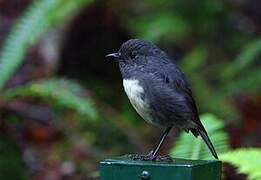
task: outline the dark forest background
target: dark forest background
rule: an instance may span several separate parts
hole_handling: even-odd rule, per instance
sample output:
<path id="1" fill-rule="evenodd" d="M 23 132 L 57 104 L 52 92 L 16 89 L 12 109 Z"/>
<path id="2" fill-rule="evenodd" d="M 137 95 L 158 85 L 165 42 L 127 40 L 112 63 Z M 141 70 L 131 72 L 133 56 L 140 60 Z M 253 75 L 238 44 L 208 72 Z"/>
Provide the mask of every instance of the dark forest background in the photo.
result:
<path id="1" fill-rule="evenodd" d="M 261 96 L 260 92 L 261 76 L 260 60 L 261 54 L 261 1 L 255 0 L 200 1 L 190 0 L 147 0 L 143 1 L 133 0 L 128 1 L 110 0 L 106 1 L 100 0 L 93 1 L 83 0 L 68 1 L 64 0 L 0 0 L 0 172 L 0 179 L 31 179 L 40 180 L 73 179 L 99 179 L 99 161 L 107 157 L 113 157 L 131 153 L 147 153 L 160 136 L 161 131 L 144 122 L 132 108 L 123 90 L 120 73 L 116 63 L 107 62 L 104 55 L 116 51 L 123 42 L 131 38 L 140 38 L 153 42 L 166 51 L 173 60 L 183 69 L 189 80 L 201 115 L 201 119 L 216 147 L 221 160 L 225 163 L 223 169 L 223 179 L 261 179 Z M 194 159 L 213 159 L 200 138 L 196 139 L 190 134 L 172 130 L 161 153 L 169 153 L 174 157 Z"/>

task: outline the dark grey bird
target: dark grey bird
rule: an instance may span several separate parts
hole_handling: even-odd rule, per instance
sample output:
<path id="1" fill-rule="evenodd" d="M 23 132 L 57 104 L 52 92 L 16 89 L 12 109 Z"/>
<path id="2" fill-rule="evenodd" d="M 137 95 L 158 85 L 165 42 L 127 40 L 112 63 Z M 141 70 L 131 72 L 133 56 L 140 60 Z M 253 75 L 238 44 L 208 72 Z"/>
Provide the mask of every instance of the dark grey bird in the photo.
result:
<path id="1" fill-rule="evenodd" d="M 120 70 L 123 78 L 123 83 L 124 89 L 131 103 L 139 115 L 146 121 L 154 125 L 165 128 L 165 130 L 157 146 L 147 155 L 142 159 L 151 160 L 155 160 L 158 152 L 169 132 L 173 126 L 177 128 L 192 132 L 195 137 L 201 136 L 208 147 L 213 156 L 218 160 L 218 157 L 214 147 L 210 140 L 206 131 L 199 118 L 198 111 L 189 85 L 183 73 L 167 55 L 165 52 L 153 44 L 139 39 L 130 39 L 121 45 L 120 50 L 116 53 L 109 54 L 105 57 L 118 61 Z"/>

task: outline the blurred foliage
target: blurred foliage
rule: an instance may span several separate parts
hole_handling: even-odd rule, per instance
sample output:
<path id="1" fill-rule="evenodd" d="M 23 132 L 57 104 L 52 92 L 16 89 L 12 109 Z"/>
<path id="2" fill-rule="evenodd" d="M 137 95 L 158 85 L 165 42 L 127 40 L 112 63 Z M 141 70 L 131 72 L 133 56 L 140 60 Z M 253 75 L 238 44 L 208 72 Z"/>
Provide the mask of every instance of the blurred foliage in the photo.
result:
<path id="1" fill-rule="evenodd" d="M 0 137 L 0 179 L 5 179 L 24 180 L 28 178 L 28 174 L 26 174 L 26 169 L 25 165 L 21 156 L 21 154 L 15 144 L 11 143 L 10 139 L 5 138 L 7 137 L 1 136 Z"/>
<path id="2" fill-rule="evenodd" d="M 79 0 L 75 1 L 57 0 L 41 0 L 39 1 L 34 1 L 28 8 L 20 18 L 13 28 L 8 37 L 6 41 L 0 54 L 0 88 L 1 90 L 8 79 L 9 79 L 22 62 L 24 58 L 26 52 L 28 48 L 40 38 L 43 34 L 45 32 L 52 27 L 63 24 L 74 13 L 90 2 L 89 0 Z"/>
<path id="3" fill-rule="evenodd" d="M 12 76 L 17 69 L 22 63 L 25 58 L 27 50 L 41 38 L 45 32 L 51 28 L 63 25 L 66 22 L 81 9 L 92 1 L 86 0 L 69 1 L 59 0 L 43 0 L 39 1 L 35 1 L 28 7 L 12 29 L 2 47 L 0 54 L 0 89 L 2 89 L 6 83 Z M 1 100 L 9 101 L 18 97 L 41 97 L 46 101 L 50 101 L 50 104 L 57 108 L 60 106 L 77 110 L 75 111 L 86 116 L 84 119 L 92 120 L 97 118 L 97 113 L 93 106 L 93 102 L 88 98 L 83 96 L 86 91 L 77 83 L 63 79 L 49 79 L 35 82 L 31 82 L 25 85 L 14 88 L 10 88 L 4 91 L 1 95 Z M 0 179 L 25 179 L 25 169 L 22 165 L 22 160 L 19 152 L 5 141 L 1 141 L 1 154 L 0 161 L 1 167 Z M 44 133 L 51 133 L 42 128 L 35 128 L 36 132 L 32 132 L 37 139 L 47 137 Z M 9 119 L 13 119 L 11 115 Z M 38 112 L 31 112 L 36 114 Z"/>
<path id="4" fill-rule="evenodd" d="M 43 100 L 52 102 L 53 107 L 60 106 L 76 110 L 80 114 L 87 115 L 88 119 L 94 120 L 96 118 L 97 120 L 97 113 L 94 107 L 93 108 L 93 103 L 91 99 L 83 96 L 85 91 L 80 85 L 72 81 L 64 79 L 50 79 L 46 80 L 43 80 L 35 82 L 31 82 L 28 84 L 14 88 L 6 90 L 3 96 L 5 100 L 9 101 L 18 97 L 41 97 Z"/>
<path id="5" fill-rule="evenodd" d="M 183 59 L 182 62 L 181 66 L 184 71 L 188 73 L 194 73 L 192 72 L 200 68 L 200 66 L 202 66 L 206 60 L 208 54 L 207 47 L 203 45 L 199 45 L 193 49 L 192 50 L 192 51 L 186 54 Z"/>
<path id="6" fill-rule="evenodd" d="M 141 16 L 137 19 L 131 19 L 129 23 L 129 27 L 135 27 L 134 32 L 138 37 L 142 37 L 142 39 L 145 39 L 154 42 L 158 42 L 160 39 L 169 40 L 174 37 L 178 38 L 182 38 L 188 34 L 189 28 L 187 23 L 180 17 L 175 14 L 171 13 L 167 14 L 168 13 L 162 13 L 156 14 L 157 13 L 149 15 L 143 16 Z M 178 36 L 172 36 L 172 34 L 178 34 Z M 153 21 L 150 20 L 153 19 Z"/>
<path id="7" fill-rule="evenodd" d="M 261 178 L 261 172 L 260 174 L 261 164 L 261 148 L 241 148 L 234 150 L 230 150 L 228 142 L 229 142 L 228 135 L 224 129 L 224 123 L 211 114 L 205 114 L 200 117 L 202 122 L 207 130 L 213 144 L 221 161 L 229 163 L 237 167 L 237 171 L 248 175 L 249 179 L 256 180 Z M 193 137 L 191 133 L 190 137 L 186 132 L 182 132 L 179 136 L 174 147 L 170 151 L 171 156 L 176 158 L 197 159 L 209 159 L 213 158 L 207 147 L 202 139 Z"/>
<path id="8" fill-rule="evenodd" d="M 236 75 L 243 71 L 249 66 L 250 66 L 253 61 L 257 59 L 257 58 L 261 53 L 261 40 L 260 38 L 252 41 L 247 45 L 246 45 L 242 51 L 236 58 L 233 63 L 227 65 L 226 69 L 224 71 L 223 77 L 227 79 L 228 78 L 232 78 Z M 257 84 L 260 83 L 260 78 L 258 82 L 257 80 Z"/>
<path id="9" fill-rule="evenodd" d="M 197 159 L 209 159 L 213 158 L 213 157 L 209 151 L 209 150 L 204 142 L 201 138 L 202 137 L 195 138 L 192 134 L 188 134 L 184 132 L 182 132 L 179 136 L 175 145 L 170 152 L 171 155 L 176 158 Z M 200 117 L 202 122 L 204 126 L 207 130 L 209 136 L 217 152 L 217 154 L 220 154 L 224 152 L 227 152 L 229 148 L 228 141 L 228 136 L 226 132 L 224 130 L 224 123 L 212 114 L 205 114 Z"/>
<path id="10" fill-rule="evenodd" d="M 220 155 L 220 159 L 225 162 L 230 163 L 234 165 L 238 168 L 238 172 L 241 173 L 248 174 L 248 179 L 251 180 L 257 180 L 261 179 L 261 170 L 260 172 L 261 166 L 261 149 L 259 148 L 242 148 L 224 153 Z"/>
<path id="11" fill-rule="evenodd" d="M 248 3 L 242 4 L 238 1 L 227 2 L 218 0 L 210 1 L 181 0 L 173 1 L 169 0 L 121 1 L 116 0 L 102 1 L 80 0 L 71 1 L 59 0 L 35 0 L 29 6 L 14 25 L 2 46 L 0 54 L 0 105 L 1 119 L 0 127 L 1 133 L 11 137 L 7 139 L 1 136 L 0 143 L 0 179 L 27 179 L 28 175 L 26 168 L 35 174 L 35 179 L 40 179 L 51 174 L 55 178 L 79 179 L 79 177 L 97 177 L 97 161 L 105 156 L 132 152 L 144 152 L 150 147 L 160 132 L 147 127 L 130 105 L 126 97 L 119 93 L 115 86 L 116 82 L 108 81 L 107 76 L 102 80 L 98 78 L 95 70 L 90 72 L 88 77 L 81 77 L 81 82 L 59 77 L 50 77 L 54 72 L 37 80 L 30 73 L 25 75 L 17 71 L 28 59 L 28 50 L 40 48 L 35 47 L 47 32 L 52 29 L 58 29 L 60 34 L 67 36 L 67 28 L 84 28 L 88 23 L 89 31 L 76 35 L 77 43 L 81 45 L 76 47 L 85 48 L 82 36 L 93 36 L 92 32 L 104 33 L 104 27 L 110 29 L 105 31 L 108 35 L 115 30 L 110 27 L 122 28 L 119 32 L 125 30 L 130 37 L 141 38 L 154 42 L 165 50 L 180 66 L 188 77 L 200 112 L 210 112 L 200 117 L 221 159 L 238 167 L 240 172 L 249 174 L 249 178 L 256 178 L 260 175 L 257 169 L 258 163 L 250 160 L 259 158 L 261 149 L 240 149 L 233 151 L 228 147 L 232 136 L 238 140 L 239 134 L 234 134 L 224 129 L 231 120 L 240 126 L 240 121 L 252 120 L 254 115 L 249 113 L 248 103 L 244 110 L 240 109 L 235 97 L 251 94 L 259 94 L 261 81 L 260 55 L 261 51 L 261 41 L 258 31 L 260 26 L 253 15 L 245 15 L 245 9 L 249 8 Z M 175 157 L 197 159 L 208 159 L 212 157 L 201 138 L 195 138 L 191 135 L 181 132 L 175 146 L 169 152 Z M 29 82 L 11 86 L 6 86 L 7 82 L 13 80 L 15 72 L 22 76 L 30 76 Z M 258 128 L 256 121 L 248 121 L 245 132 L 249 133 Z M 87 52 L 83 49 L 83 57 L 95 52 L 100 53 L 100 49 L 94 52 L 96 42 L 87 41 L 93 48 Z M 83 11 L 88 12 L 89 22 L 84 19 L 77 20 L 77 15 Z M 88 66 L 104 67 L 96 58 L 94 62 L 89 62 Z M 21 159 L 21 155 L 25 155 L 29 148 L 30 158 Z M 76 17 L 76 26 L 70 27 L 70 22 Z M 45 118 L 41 116 L 47 116 L 51 121 L 36 121 Z M 33 171 L 36 166 L 41 173 L 37 174 Z M 243 119 L 245 110 L 248 117 Z M 42 60 L 38 56 L 32 60 Z M 64 121 L 52 121 L 60 118 Z M 78 63 L 77 59 L 70 59 Z M 57 113 L 52 117 L 53 111 Z M 110 72 L 117 76 L 116 72 Z M 14 169 L 16 173 L 9 171 Z"/>

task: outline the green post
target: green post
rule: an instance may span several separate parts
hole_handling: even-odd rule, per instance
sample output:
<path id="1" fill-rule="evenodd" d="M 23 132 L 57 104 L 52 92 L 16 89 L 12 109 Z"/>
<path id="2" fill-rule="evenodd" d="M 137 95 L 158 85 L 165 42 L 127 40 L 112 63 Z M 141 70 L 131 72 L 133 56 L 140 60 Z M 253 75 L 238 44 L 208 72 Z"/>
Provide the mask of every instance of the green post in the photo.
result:
<path id="1" fill-rule="evenodd" d="M 221 171 L 222 165 L 221 161 L 211 160 L 192 160 L 178 159 L 174 159 L 174 162 L 168 163 L 161 162 L 139 161 L 130 160 L 123 157 L 111 159 L 106 159 L 100 162 L 100 180 L 221 180 Z"/>

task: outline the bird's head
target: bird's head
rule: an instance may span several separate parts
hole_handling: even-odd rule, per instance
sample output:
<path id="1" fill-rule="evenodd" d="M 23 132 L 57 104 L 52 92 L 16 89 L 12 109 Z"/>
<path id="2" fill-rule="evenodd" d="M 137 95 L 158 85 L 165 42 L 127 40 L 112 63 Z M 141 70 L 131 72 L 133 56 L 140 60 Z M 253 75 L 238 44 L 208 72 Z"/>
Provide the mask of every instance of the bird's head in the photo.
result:
<path id="1" fill-rule="evenodd" d="M 106 55 L 107 58 L 114 60 L 116 60 L 122 63 L 132 63 L 134 62 L 138 64 L 140 63 L 144 63 L 143 61 L 150 59 L 151 58 L 145 58 L 151 56 L 156 56 L 160 57 L 162 56 L 166 56 L 166 54 L 156 46 L 151 43 L 138 39 L 130 39 L 122 44 L 118 52 Z"/>

